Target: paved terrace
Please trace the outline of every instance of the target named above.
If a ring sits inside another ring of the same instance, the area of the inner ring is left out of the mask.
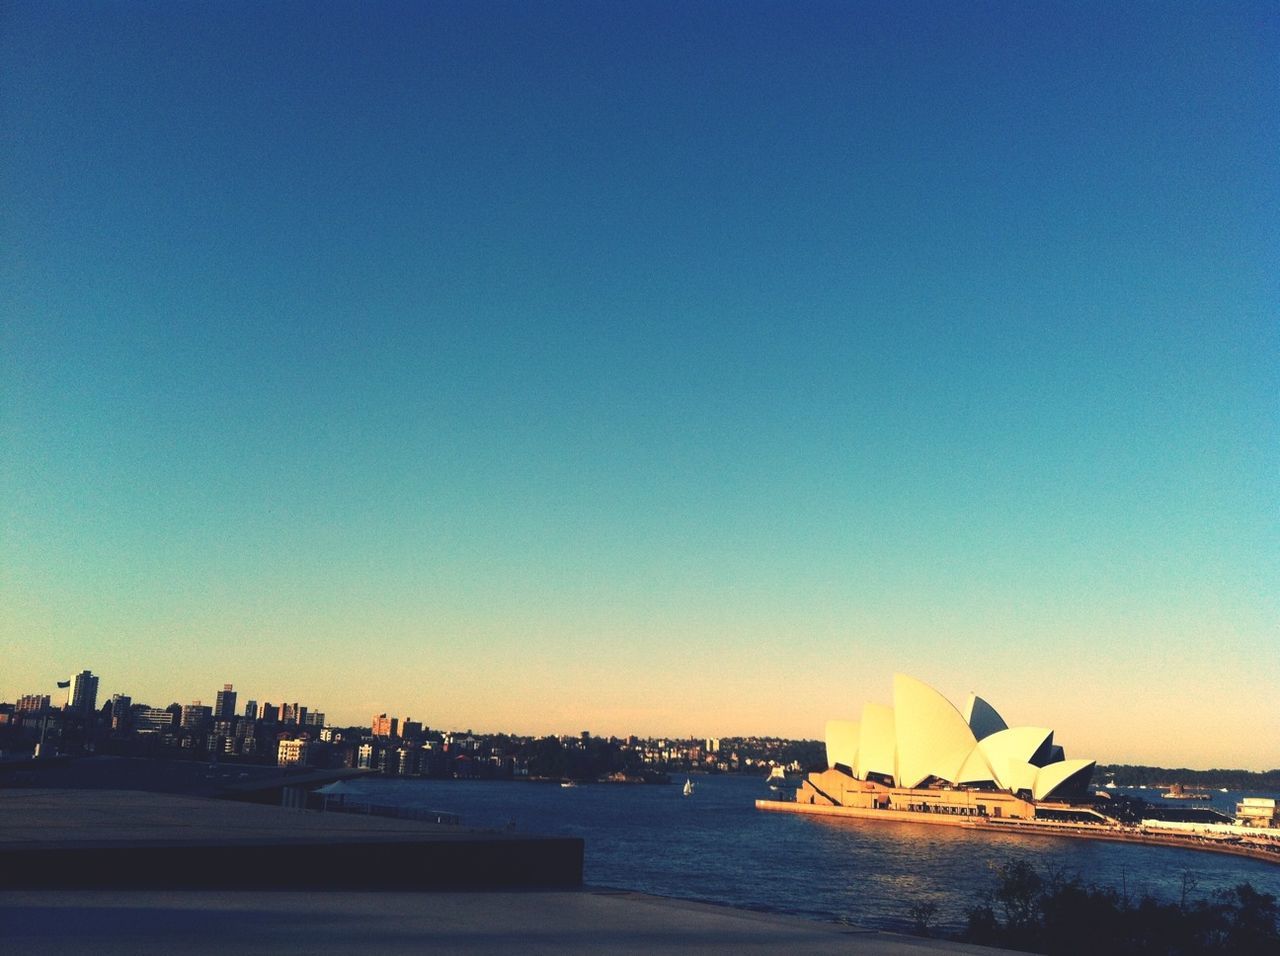
[[[582,878],[582,839],[540,837],[343,813],[316,813],[197,797],[129,791],[24,789],[0,791],[0,887],[93,887],[314,889],[403,889],[518,886],[580,886]]]
[[[280,808],[132,791],[0,790],[0,936],[12,951],[127,953],[497,953],[646,953],[656,951],[743,954],[784,952],[868,956],[927,956],[938,953],[993,954],[995,950],[626,892],[581,888],[582,841],[520,836],[398,820],[286,810]]]

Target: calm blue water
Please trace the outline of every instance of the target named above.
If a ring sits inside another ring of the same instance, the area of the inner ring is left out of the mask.
[[[584,837],[586,883],[888,929],[908,928],[912,903],[932,900],[939,907],[935,926],[962,926],[967,908],[984,897],[995,883],[991,866],[1019,858],[1100,884],[1177,900],[1183,891],[1184,877],[1195,884],[1191,894],[1203,896],[1248,880],[1259,890],[1280,896],[1280,866],[1234,857],[1193,851],[1088,841],[966,832],[956,828],[833,820],[757,811],[752,802],[770,793],[760,780],[743,777],[694,775],[696,794],[685,799],[679,786],[588,785],[570,789],[530,783],[373,779],[334,784],[326,792],[348,794],[348,799],[453,812],[468,826],[505,829],[513,821],[518,832]],[[1233,806],[1239,795],[1218,795],[1223,806]]]

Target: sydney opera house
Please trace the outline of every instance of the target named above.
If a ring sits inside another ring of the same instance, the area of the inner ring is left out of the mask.
[[[827,771],[810,774],[796,793],[797,803],[856,809],[934,813],[988,818],[1099,821],[1100,815],[1082,802],[1087,800],[1094,760],[1068,759],[1049,728],[1026,726],[1009,727],[999,713],[983,699],[971,694],[963,712],[930,686],[907,675],[894,675],[893,708],[873,703],[864,704],[860,721],[832,720],[826,727]]]

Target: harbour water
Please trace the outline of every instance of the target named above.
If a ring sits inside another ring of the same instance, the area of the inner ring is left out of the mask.
[[[962,927],[968,908],[984,899],[995,884],[994,866],[1024,859],[1046,871],[1078,876],[1088,882],[1115,887],[1135,899],[1147,893],[1167,900],[1202,897],[1247,881],[1260,891],[1280,896],[1280,865],[1192,850],[1045,837],[969,832],[959,828],[854,821],[759,812],[752,804],[771,792],[753,776],[693,776],[694,794],[683,797],[680,779],[669,786],[587,785],[571,788],[532,783],[367,778],[333,785],[324,792],[345,795],[348,800],[457,814],[467,826],[582,837],[585,841],[585,880],[589,884],[895,930],[911,927],[913,905],[932,903],[938,908],[931,924],[943,930]],[[1241,795],[1215,793],[1214,806],[1228,810]]]

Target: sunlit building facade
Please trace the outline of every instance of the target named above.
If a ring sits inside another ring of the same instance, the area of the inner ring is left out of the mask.
[[[96,710],[96,706],[99,678],[86,669],[70,678],[70,685],[68,692],[67,708],[74,713],[87,716],[91,714]],[[68,686],[60,682],[59,687]]]
[[[307,764],[309,749],[309,741],[303,738],[296,739],[282,739],[278,742],[277,761],[277,766],[298,766]]]

